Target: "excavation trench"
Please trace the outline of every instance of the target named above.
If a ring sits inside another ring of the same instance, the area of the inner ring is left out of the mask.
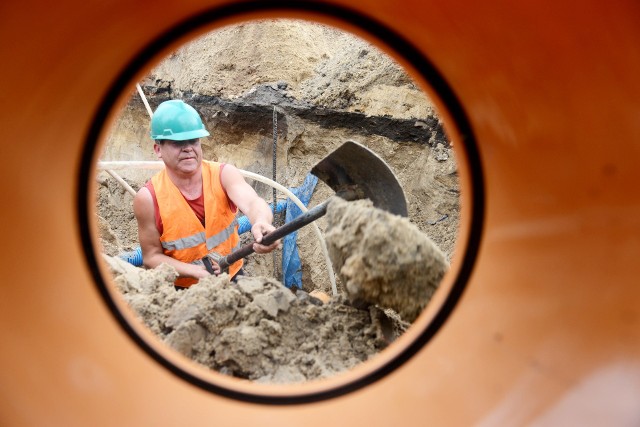
[[[200,364],[223,373],[260,382],[300,382],[334,375],[372,358],[402,334],[429,300],[445,270],[453,246],[450,240],[458,214],[456,178],[451,148],[438,138],[441,133],[423,127],[421,140],[414,140],[409,132],[401,131],[407,121],[401,120],[393,139],[389,138],[393,122],[380,128],[369,127],[366,133],[357,132],[362,122],[352,121],[353,115],[333,111],[310,120],[304,118],[309,111],[299,105],[294,108],[279,108],[277,181],[286,186],[299,186],[314,164],[347,137],[362,141],[388,162],[403,186],[409,203],[411,232],[386,219],[362,236],[357,212],[335,230],[340,214],[329,215],[316,222],[326,233],[338,277],[339,295],[325,303],[309,294],[316,290],[332,295],[325,263],[316,238],[307,227],[298,231],[297,244],[302,267],[302,289],[294,293],[283,285],[281,255],[251,255],[246,260],[247,278],[233,284],[224,276],[208,279],[185,291],[176,291],[172,284],[176,273],[165,267],[147,271],[123,261],[120,256],[137,247],[137,226],[131,210],[131,195],[109,175],[102,173],[98,176],[98,214],[104,253],[118,289],[143,322],[169,346]],[[274,107],[241,100],[236,109],[208,98],[204,104],[193,103],[207,121],[213,122],[209,141],[203,141],[204,158],[232,163],[265,176],[271,176],[272,144],[272,122],[266,111]],[[125,110],[119,127],[146,130],[148,119],[141,102],[134,99]],[[137,191],[154,171],[132,170],[122,172],[123,178]],[[333,191],[320,181],[309,203],[310,208],[331,196]],[[435,253],[421,254],[412,240],[416,236],[425,237],[435,249]],[[271,187],[249,180],[259,194],[269,202],[272,197]],[[402,267],[393,271],[375,271],[377,266]],[[386,234],[395,238],[385,246],[379,238]],[[167,97],[151,97],[150,104],[156,105]],[[132,144],[119,147],[120,152],[137,148]],[[141,142],[151,152],[151,141]],[[403,236],[396,235],[399,228],[405,232]],[[283,222],[285,216],[279,215],[276,221]],[[429,180],[423,187],[415,184]]]
[[[408,219],[401,225],[386,219],[383,227],[366,235],[385,234],[396,237],[385,245],[377,241],[376,254],[401,266],[400,259],[406,260],[405,268],[369,276],[381,279],[360,289],[352,283],[368,283],[362,275],[375,271],[381,260],[362,269],[370,241],[359,236],[356,240],[364,246],[353,248],[343,242],[340,256],[334,247],[339,294],[324,303],[313,291],[332,294],[323,254],[314,231],[308,226],[297,231],[296,247],[300,258],[302,285],[295,293],[283,285],[282,253],[249,256],[245,261],[247,276],[234,284],[225,276],[207,278],[188,290],[176,291],[172,284],[176,273],[165,265],[150,271],[121,260],[120,255],[139,247],[131,194],[105,171],[97,174],[97,218],[103,255],[117,293],[128,302],[142,322],[172,349],[211,369],[239,378],[278,383],[301,382],[335,375],[374,357],[404,332],[431,297],[454,252],[460,212],[458,174],[453,149],[432,106],[401,69],[369,46],[330,31],[301,28],[300,37],[315,36],[301,45],[308,47],[326,35],[342,47],[329,51],[319,43],[317,53],[306,53],[275,64],[262,63],[241,49],[227,50],[237,56],[227,60],[208,52],[234,45],[238,37],[246,37],[248,25],[179,52],[140,83],[152,108],[167,99],[180,98],[198,109],[211,136],[202,140],[204,159],[230,163],[240,168],[272,179],[274,154],[274,108],[276,114],[275,181],[290,189],[302,186],[314,165],[348,139],[359,142],[378,154],[395,173],[408,201]],[[107,136],[101,161],[156,160],[148,134],[149,116],[140,98],[134,92]],[[276,49],[263,43],[291,41],[296,25],[275,26],[276,37],[261,37],[254,43],[268,51]],[[138,190],[156,171],[135,169],[118,172],[134,190]],[[311,208],[334,195],[333,190],[319,180],[307,205]],[[248,180],[261,197],[273,203],[272,188],[262,183]],[[429,239],[422,247],[438,249],[425,253],[415,250],[414,235]],[[329,239],[332,215],[315,221]],[[381,305],[366,303],[371,289],[378,293]],[[254,68],[244,69],[244,64],[260,64],[266,76],[256,76]],[[359,232],[344,227],[337,235],[346,238]],[[270,78],[268,68],[277,65],[279,78]],[[409,237],[394,235],[394,231],[411,229]],[[276,226],[285,221],[285,213],[276,216]],[[234,77],[225,77],[224,71],[233,70]],[[181,75],[168,74],[181,67]],[[421,292],[400,294],[401,289]]]

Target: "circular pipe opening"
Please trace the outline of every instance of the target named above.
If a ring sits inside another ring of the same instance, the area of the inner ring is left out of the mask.
[[[408,360],[434,336],[451,314],[464,289],[473,267],[480,242],[483,220],[483,178],[475,140],[464,110],[452,89],[430,61],[417,49],[395,32],[380,23],[354,11],[324,4],[301,4],[285,2],[249,3],[212,9],[180,23],[166,31],[152,42],[118,75],[99,108],[89,134],[83,155],[79,179],[78,204],[81,235],[87,259],[97,285],[106,303],[125,332],[156,361],[180,378],[211,392],[243,401],[271,404],[291,404],[312,402],[339,396],[361,388],[376,381],[396,369]],[[163,344],[138,321],[130,308],[115,294],[113,284],[105,278],[104,266],[97,255],[97,246],[90,219],[94,213],[89,203],[90,183],[94,178],[97,152],[107,124],[113,121],[115,108],[124,104],[124,94],[130,92],[135,82],[151,64],[172,47],[191,39],[213,27],[265,17],[270,18],[300,18],[327,24],[353,32],[380,47],[401,63],[436,103],[456,152],[460,177],[462,204],[461,220],[452,267],[445,277],[433,299],[407,332],[376,358],[360,365],[347,373],[326,380],[283,386],[258,384],[235,380],[192,363]]]

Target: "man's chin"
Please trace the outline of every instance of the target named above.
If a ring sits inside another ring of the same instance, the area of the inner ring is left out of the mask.
[[[196,170],[199,168],[200,164],[197,160],[193,159],[188,159],[184,160],[181,160],[178,164],[178,169],[179,169],[184,172],[191,172]]]

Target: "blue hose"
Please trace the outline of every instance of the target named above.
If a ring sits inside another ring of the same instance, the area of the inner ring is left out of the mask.
[[[122,254],[119,257],[122,259],[135,266],[140,267],[143,265],[142,252],[141,247],[137,247],[135,250]]]

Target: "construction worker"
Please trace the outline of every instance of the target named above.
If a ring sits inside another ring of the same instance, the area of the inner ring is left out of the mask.
[[[154,153],[164,162],[165,168],[157,174],[140,189],[134,198],[133,207],[138,224],[139,239],[145,267],[153,268],[163,263],[173,266],[180,275],[175,284],[179,288],[189,287],[203,277],[221,272],[216,260],[230,253],[239,246],[238,226],[235,218],[238,209],[247,216],[252,226],[251,230],[255,240],[254,249],[256,253],[269,253],[279,246],[279,241],[267,246],[260,244],[263,236],[274,230],[272,211],[266,202],[261,199],[233,165],[204,160],[200,140],[209,135],[196,109],[179,100],[170,100],[160,104],[153,115],[151,122],[151,137],[154,141]],[[228,273],[233,277],[242,273],[242,259],[229,266]]]

